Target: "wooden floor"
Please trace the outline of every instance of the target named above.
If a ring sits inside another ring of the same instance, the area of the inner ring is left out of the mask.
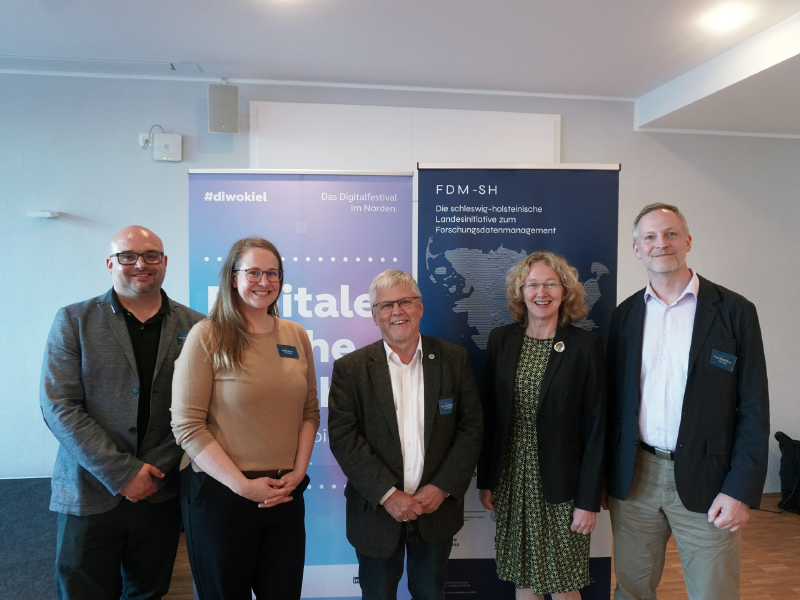
[[[750,523],[743,531],[742,560],[742,581],[741,600],[800,600],[800,515],[789,513],[777,514],[765,511],[776,511],[780,494],[764,494],[761,511],[752,511]],[[687,600],[680,562],[674,540],[668,544],[665,570],[658,591],[659,600]],[[169,600],[192,600],[192,583],[185,542],[182,537],[175,566],[171,591],[165,598]],[[612,567],[612,591],[615,583]]]

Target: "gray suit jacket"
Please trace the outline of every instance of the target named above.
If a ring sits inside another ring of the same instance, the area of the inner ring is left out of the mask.
[[[402,527],[378,502],[392,486],[403,489],[403,460],[386,353],[381,340],[335,361],[329,397],[329,432],[331,449],[348,480],[345,490],[347,501],[347,539],[361,554],[387,559],[397,547]],[[429,483],[450,494],[434,513],[420,516],[418,520],[420,533],[427,542],[440,542],[452,537],[463,525],[463,497],[473,476],[481,446],[482,416],[479,394],[466,351],[459,346],[422,335],[424,394],[424,464],[420,487]],[[441,414],[439,400],[454,399],[454,408],[449,414]]]
[[[40,392],[40,404],[45,422],[60,443],[52,479],[51,510],[73,515],[91,515],[109,511],[121,501],[120,491],[137,473],[145,463],[153,464],[167,476],[155,482],[161,489],[147,499],[159,503],[173,496],[178,492],[178,466],[183,452],[176,444],[170,424],[171,388],[174,362],[191,327],[205,316],[169,299],[171,314],[163,316],[161,335],[152,389],[150,423],[141,446],[137,448],[138,380],[136,363],[124,315],[113,310],[110,290],[104,295],[59,309],[50,332],[43,362]]]

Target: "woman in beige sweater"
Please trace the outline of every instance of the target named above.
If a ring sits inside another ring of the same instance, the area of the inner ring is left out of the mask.
[[[300,599],[305,549],[304,505],[303,492],[310,481],[306,474],[320,420],[312,348],[307,334],[299,324],[279,319],[277,305],[283,277],[281,256],[271,242],[258,238],[248,238],[235,242],[222,268],[219,296],[207,319],[197,324],[189,334],[176,364],[173,382],[172,424],[177,442],[185,449],[181,496],[188,551],[194,579],[200,599],[250,600],[252,588],[258,598]]]

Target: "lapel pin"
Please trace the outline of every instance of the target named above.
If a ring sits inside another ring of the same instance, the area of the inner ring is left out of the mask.
[[[560,341],[554,345],[554,349],[555,351],[560,353],[564,351],[565,350],[565,346],[564,342]]]
[[[435,355],[433,354],[429,354],[428,357],[430,359],[434,359],[435,357]]]

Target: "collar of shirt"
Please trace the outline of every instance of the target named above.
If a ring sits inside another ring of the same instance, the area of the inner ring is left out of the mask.
[[[169,304],[169,299],[165,291],[161,288],[160,293],[162,301],[158,312],[152,317],[145,322],[145,324],[158,320],[165,315],[169,315],[171,312]],[[121,303],[115,290],[112,287],[111,294],[111,303],[114,311],[124,315],[133,315]]]
[[[384,347],[388,360],[392,361],[397,366],[402,368],[409,367],[421,359],[422,351],[421,336],[420,334],[416,350],[412,361],[407,365],[403,364],[398,354],[387,344],[385,340],[383,342]]]
[[[688,294],[692,294],[695,300],[697,299],[699,291],[699,278],[696,272],[691,268],[689,269],[692,274],[690,281],[678,299],[669,306],[671,307],[676,305]],[[667,306],[655,293],[651,286],[650,282],[648,282],[643,299],[646,304],[651,298],[664,306]]]

